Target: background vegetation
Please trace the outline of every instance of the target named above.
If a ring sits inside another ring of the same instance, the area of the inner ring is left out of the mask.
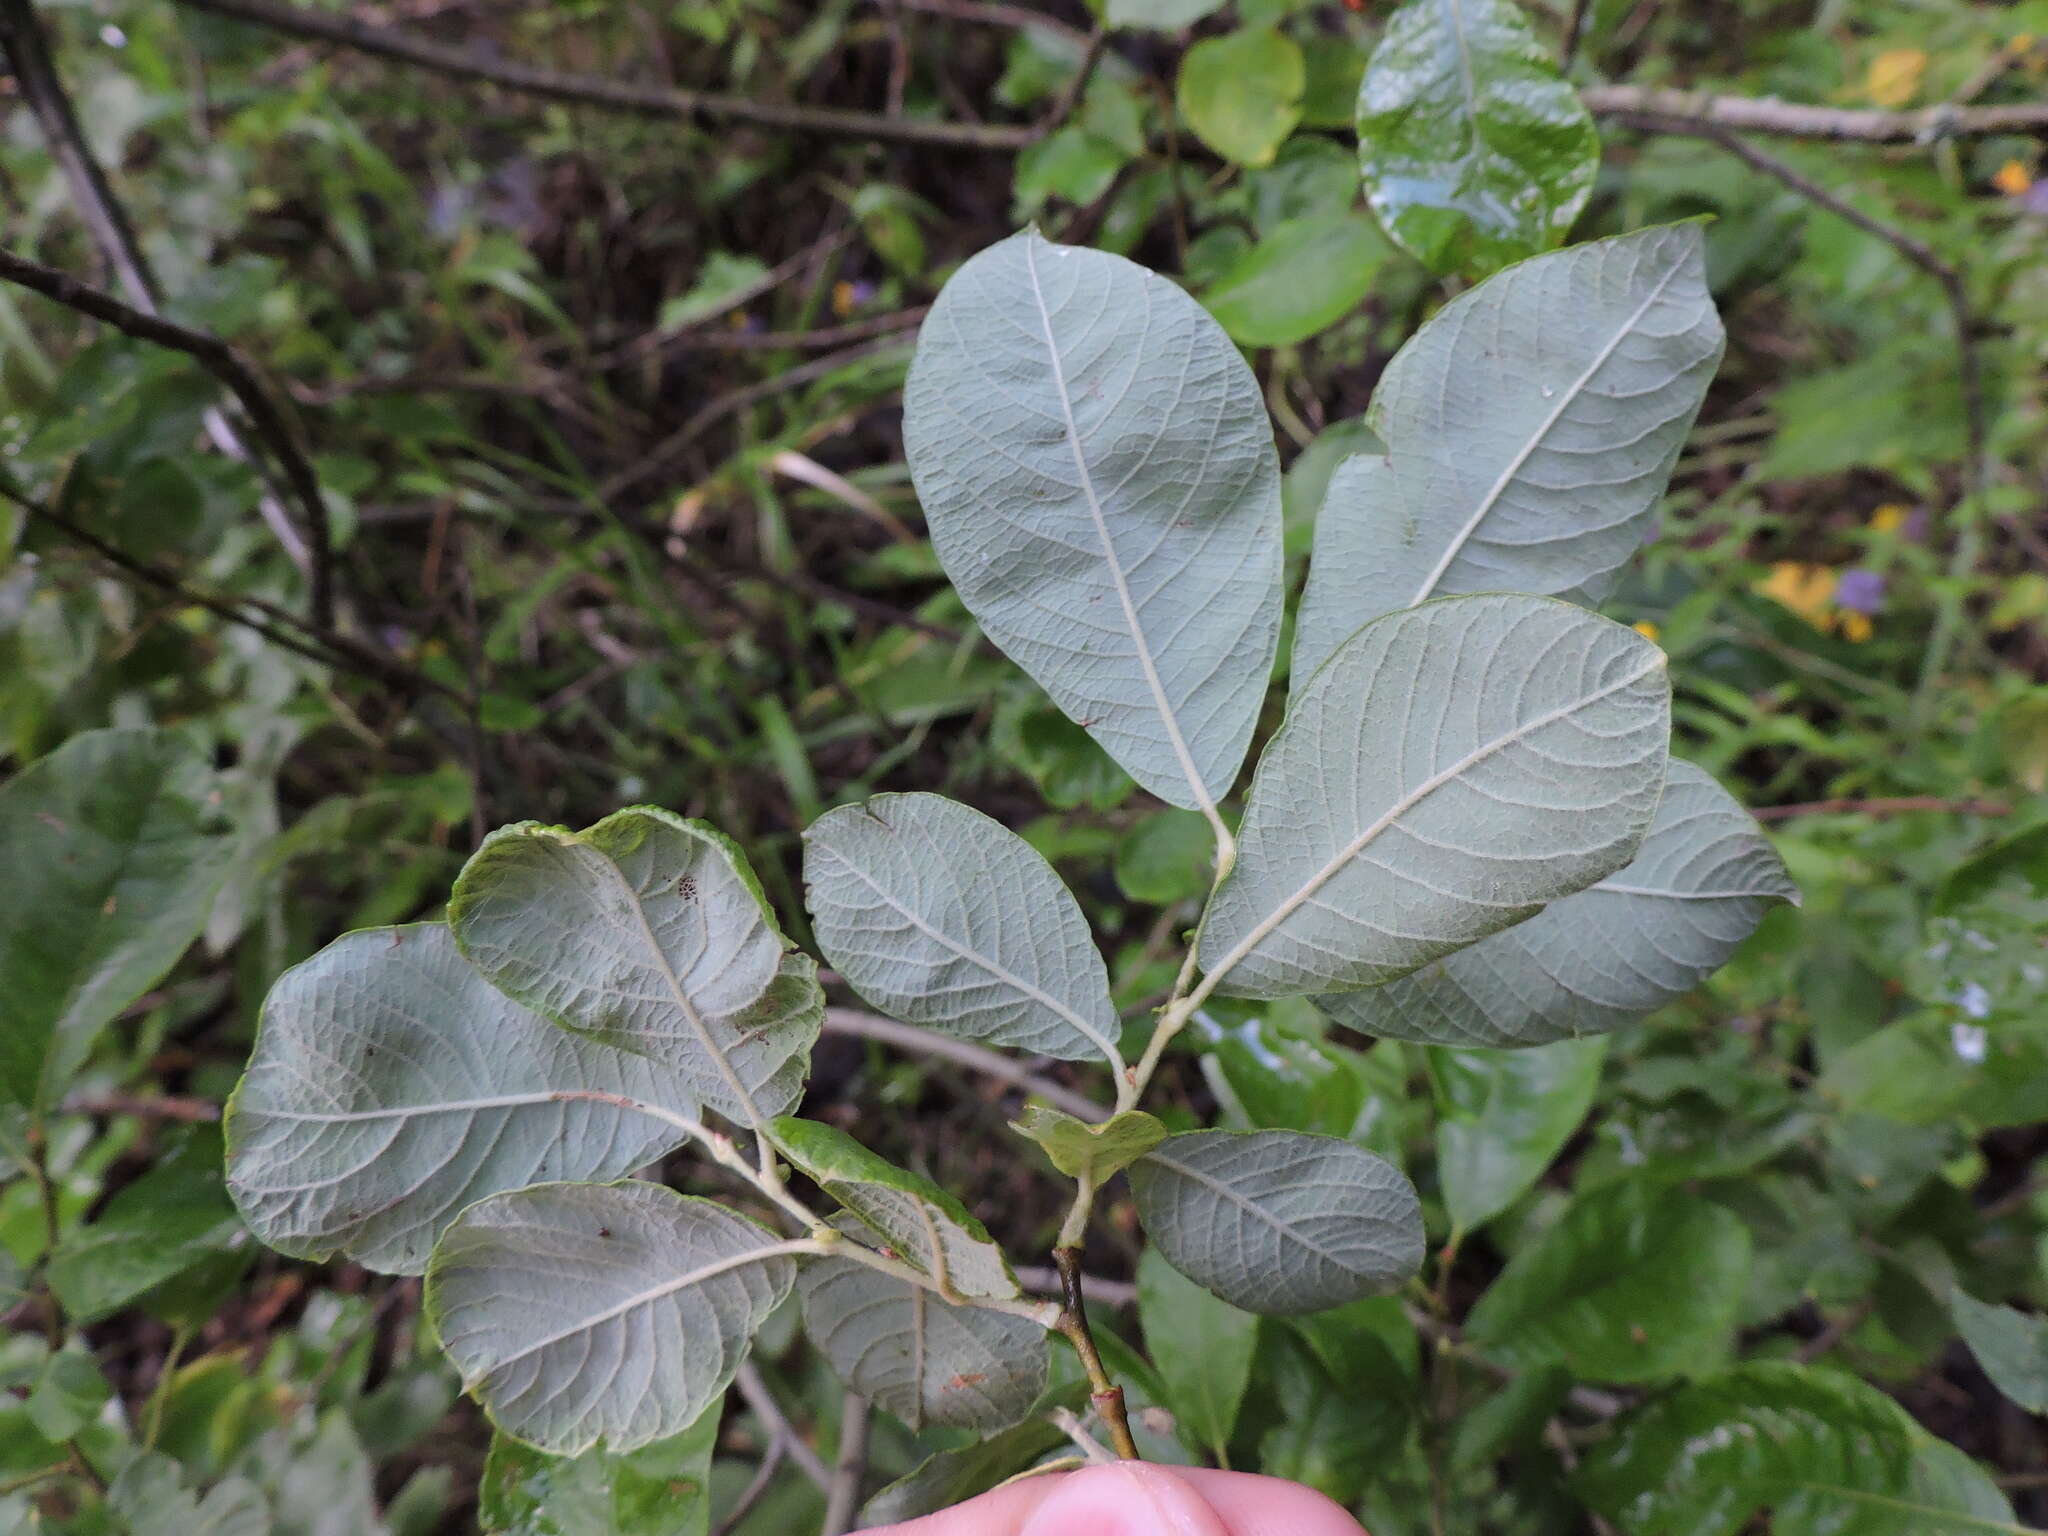
[[[99,726],[172,726],[213,756],[223,882],[192,916],[190,952],[102,1035],[48,1117],[0,1110],[0,1529],[200,1530],[190,1498],[232,1472],[262,1490],[278,1531],[624,1530],[814,1529],[847,1436],[841,1389],[786,1328],[698,1448],[539,1500],[556,1470],[501,1452],[420,1329],[418,1282],[258,1253],[221,1190],[218,1118],[271,980],[345,928],[432,915],[483,829],[522,817],[580,825],[639,800],[710,819],[749,849],[791,934],[804,939],[796,833],[829,806],[879,790],[942,789],[1017,827],[1081,891],[1134,1020],[1165,990],[1159,962],[1206,887],[1200,819],[1153,803],[977,633],[939,576],[902,463],[898,398],[917,322],[950,268],[1021,224],[1132,256],[1187,283],[1249,351],[1278,427],[1296,575],[1325,482],[1391,353],[1466,280],[1433,275],[1366,211],[1351,128],[1359,74],[1392,9],[1380,0],[1110,0],[1114,31],[1079,0],[407,0],[294,8],[261,0],[0,1],[0,752],[19,770]],[[1598,120],[1602,159],[1575,240],[1702,214],[1729,348],[1651,549],[1610,609],[1671,654],[1679,750],[1759,809],[1802,890],[1704,993],[1607,1043],[1501,1056],[1362,1040],[1299,1005],[1212,1004],[1165,1072],[1178,1119],[1348,1134],[1409,1169],[1444,1242],[1443,1161],[1456,1151],[1500,1169],[1501,1204],[1435,1257],[1418,1292],[1321,1328],[1209,1315],[1199,1292],[1139,1298],[1154,1359],[1150,1450],[1301,1476],[1361,1509],[1373,1532],[1737,1529],[1570,1480],[1589,1449],[1710,1429],[1715,1405],[1665,1383],[1738,1360],[1789,1444],[1850,1422],[1866,1382],[1955,1450],[1960,1531],[2048,1521],[2048,1353],[2030,1309],[2048,1305],[2048,956],[2048,181],[2048,3],[1535,0],[1525,14]],[[807,1107],[962,1194],[1014,1253],[1043,1252],[1062,1212],[1005,1127],[1025,1092],[1099,1093],[1085,1072],[931,1056],[844,1007],[831,1013]],[[1523,1328],[1466,1322],[1505,1264],[1541,1240],[1563,1257]],[[1136,1236],[1113,1203],[1102,1321],[1135,1341]],[[870,1489],[947,1442],[877,1419],[862,1449]],[[104,1495],[138,1445],[168,1454],[153,1494]]]

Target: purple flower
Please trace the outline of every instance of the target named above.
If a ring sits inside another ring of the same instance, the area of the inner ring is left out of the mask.
[[[1882,609],[1885,590],[1885,578],[1878,573],[1861,569],[1844,572],[1837,582],[1832,601],[1839,608],[1867,615],[1875,614]]]

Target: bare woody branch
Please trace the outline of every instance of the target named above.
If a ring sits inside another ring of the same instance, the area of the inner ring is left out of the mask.
[[[303,510],[313,548],[322,555],[312,562],[314,628],[325,632],[331,628],[332,599],[327,587],[329,563],[323,554],[331,545],[328,514],[318,478],[285,413],[238,350],[218,337],[139,310],[64,273],[0,247],[0,279],[22,286],[130,336],[189,355],[231,391],[247,413],[251,425],[286,478]]]
[[[1581,99],[1594,115],[1648,131],[1711,137],[1731,131],[1780,137],[1867,143],[1927,143],[1946,138],[2048,133],[2048,101],[1992,106],[1941,105],[1907,112],[1818,106],[1777,100],[1631,85],[1607,85],[1584,88]]]
[[[90,149],[52,59],[42,25],[30,0],[0,0],[0,47],[39,126],[48,149],[70,188],[75,208],[129,300],[132,311],[151,318],[159,314],[161,294],[123,206]],[[266,488],[259,500],[260,513],[286,552],[307,578],[309,606],[314,626],[324,631],[333,629],[332,548],[327,508],[303,453],[280,459],[277,467],[289,477],[294,497],[303,503],[305,526],[302,534],[283,505],[264,460],[249,451],[239,430],[218,407],[208,407],[202,418],[207,434],[221,452],[252,465]]]
[[[856,111],[764,102],[726,94],[641,85],[502,61],[333,15],[263,0],[177,0],[182,5],[298,36],[492,84],[525,94],[605,109],[662,117],[746,122],[798,131],[996,152],[1022,152],[1041,137],[1042,127],[938,122]],[[1647,131],[1701,135],[1714,128],[1784,137],[1875,143],[1915,143],[1950,137],[2048,133],[2048,102],[1985,106],[1944,105],[1910,112],[1839,108],[1657,87],[1609,85],[1589,87],[1581,94],[1592,113]],[[965,19],[1012,25],[1042,25],[1085,41],[1087,35],[1018,7],[947,0],[905,0],[907,7]]]
[[[488,58],[469,50],[406,36],[393,29],[368,26],[339,15],[257,0],[176,0],[185,7],[235,19],[294,36],[327,43],[550,100],[651,117],[740,122],[793,131],[972,150],[1014,153],[1030,146],[1039,135],[1035,127],[942,122],[841,109],[757,101],[741,96],[677,88],[641,85]]]

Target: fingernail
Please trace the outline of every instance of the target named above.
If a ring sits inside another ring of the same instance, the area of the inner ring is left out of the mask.
[[[1060,1488],[1033,1512],[1019,1536],[1229,1536],[1210,1505],[1168,1469],[1135,1463],[1086,1469],[1065,1477]]]

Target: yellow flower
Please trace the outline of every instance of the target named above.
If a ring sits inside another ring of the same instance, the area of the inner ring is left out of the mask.
[[[1873,627],[1871,619],[1866,615],[1859,612],[1845,610],[1839,614],[1840,626],[1843,637],[1853,643],[1860,644],[1866,642],[1872,637]]]
[[[839,280],[833,286],[831,297],[831,307],[836,316],[843,319],[851,315],[856,307],[858,301],[853,283],[846,280]]]
[[[1870,64],[1865,87],[1866,94],[1880,106],[1896,108],[1906,105],[1918,92],[1928,61],[1928,55],[1920,49],[1892,49],[1878,55]]]
[[[1869,530],[1876,533],[1885,534],[1896,532],[1905,524],[1909,516],[1909,509],[1901,504],[1889,503],[1880,506],[1874,510],[1867,524]]]
[[[2026,193],[2033,184],[2033,179],[2023,164],[2018,159],[2008,159],[1991,178],[1995,187],[2008,196],[2017,197]]]
[[[1659,640],[1661,632],[1658,625],[1651,621],[1645,620],[1634,624],[1632,628],[1647,639],[1654,643]]]
[[[1825,630],[1830,627],[1832,615],[1830,604],[1836,581],[1836,572],[1828,566],[1804,562],[1781,561],[1773,564],[1770,575],[1754,585],[1754,590],[1798,615],[1816,628]]]

